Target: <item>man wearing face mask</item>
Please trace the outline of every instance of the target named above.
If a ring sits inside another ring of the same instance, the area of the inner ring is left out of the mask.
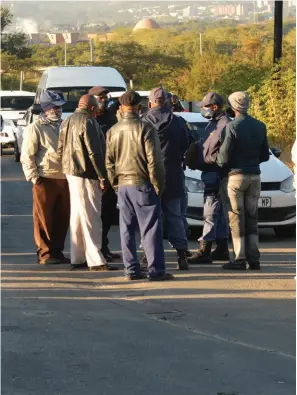
[[[203,145],[203,159],[205,163],[201,177],[205,186],[204,195],[204,222],[203,233],[200,239],[200,250],[188,259],[189,263],[198,264],[210,263],[214,260],[229,261],[228,241],[229,235],[229,228],[222,201],[219,192],[220,186],[219,167],[215,164],[215,159],[219,149],[222,131],[230,121],[230,119],[223,110],[224,99],[215,92],[209,92],[200,103],[201,115],[210,121],[206,128],[201,142]],[[217,245],[215,250],[211,254],[212,244],[215,240]]]
[[[57,152],[59,135],[59,131],[61,123],[62,107],[65,103],[56,93],[46,90],[41,94],[40,101],[42,112],[40,118],[26,128],[22,145],[21,160],[24,173],[27,180],[33,182],[33,211],[34,233],[35,242],[37,246],[38,263],[43,264],[47,264],[70,263],[70,260],[63,255],[64,243],[69,225],[70,211],[70,204],[68,184],[65,176],[62,171]]]
[[[102,198],[102,252],[107,262],[112,262],[113,260],[120,259],[120,255],[110,251],[108,235],[116,215],[117,211],[116,207],[117,205],[117,197],[112,187],[107,189]],[[96,117],[96,119],[105,137],[108,130],[117,123],[117,116],[116,116],[119,105],[115,102],[109,102],[108,95],[109,91],[103,87],[97,86],[90,89],[89,94],[95,96],[98,102],[98,111]]]

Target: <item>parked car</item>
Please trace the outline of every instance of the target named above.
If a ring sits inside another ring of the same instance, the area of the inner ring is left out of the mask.
[[[1,127],[0,138],[0,146],[1,156],[3,148],[7,148],[14,147],[15,143],[15,136],[14,136],[16,128],[13,121],[9,119],[3,119],[2,128]]]
[[[279,159],[281,152],[278,148],[270,148],[270,160],[261,164],[261,196],[258,203],[259,209],[259,227],[264,228],[273,228],[276,236],[287,237],[294,235],[296,228],[296,210],[295,189],[293,184],[294,178],[292,171]],[[185,171],[186,181],[186,186],[188,190],[188,209],[187,216],[190,227],[203,227],[203,198],[204,186],[201,180],[201,173],[198,169],[194,171],[187,168]],[[175,113],[184,118],[191,129],[199,136],[207,124],[207,121],[202,117],[200,113],[186,113]]]
[[[1,102],[0,113],[4,119],[8,119],[13,121],[16,125],[18,119],[22,119],[24,115],[28,108],[32,105],[34,101],[35,93],[26,91],[5,91],[1,90],[0,93],[0,98]]]

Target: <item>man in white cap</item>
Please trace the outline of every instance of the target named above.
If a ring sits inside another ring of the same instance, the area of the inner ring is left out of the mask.
[[[226,127],[226,132],[224,140],[217,157],[217,163],[221,167],[223,172],[222,189],[222,196],[225,206],[228,211],[233,243],[235,258],[233,262],[226,263],[222,268],[232,270],[246,270],[248,264],[250,270],[260,270],[260,254],[258,246],[258,202],[261,190],[260,172],[260,163],[269,160],[269,149],[265,124],[248,115],[249,101],[249,95],[245,92],[236,92],[228,97],[226,112],[234,119]]]

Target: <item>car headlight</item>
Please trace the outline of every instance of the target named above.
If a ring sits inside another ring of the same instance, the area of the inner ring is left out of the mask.
[[[294,185],[294,177],[293,175],[281,182],[280,190],[286,193],[290,193],[294,191],[295,190]]]
[[[185,177],[185,183],[187,191],[191,193],[204,193],[204,184],[201,180],[187,177]]]

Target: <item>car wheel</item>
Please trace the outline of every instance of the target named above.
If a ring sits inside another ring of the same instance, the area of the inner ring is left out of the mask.
[[[292,226],[286,226],[278,227],[274,228],[275,235],[280,238],[287,238],[294,237],[296,234],[296,226],[294,225],[290,225]]]
[[[17,143],[14,148],[14,152],[15,162],[20,162],[20,155],[17,145]]]
[[[1,143],[0,145],[0,154],[2,157],[3,153],[3,147]]]

